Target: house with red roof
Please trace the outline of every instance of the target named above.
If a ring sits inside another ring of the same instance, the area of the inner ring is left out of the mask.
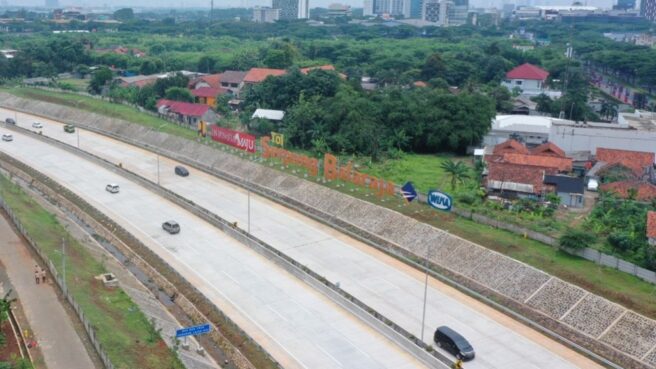
[[[259,68],[251,68],[245,76],[243,81],[245,85],[251,85],[260,83],[264,81],[267,77],[271,76],[275,77],[276,76],[281,76],[287,73],[286,70],[281,69]]]
[[[647,216],[646,230],[646,234],[648,241],[649,245],[656,246],[656,211],[648,211]]]
[[[541,199],[548,193],[556,193],[561,199],[561,203],[573,207],[579,207],[583,205],[583,179],[563,175],[572,172],[572,159],[565,156],[564,151],[554,144],[549,142],[529,150],[526,146],[519,142],[511,139],[495,146],[491,154],[485,156],[486,173],[484,181],[488,191],[506,197],[523,197]]]
[[[633,197],[636,200],[642,202],[649,202],[656,198],[656,185],[642,180],[625,180],[623,181],[618,181],[610,183],[604,183],[599,186],[600,191],[605,192],[612,193],[621,198],[626,199]]]
[[[158,100],[156,105],[158,113],[168,118],[176,121],[191,128],[195,129],[199,127],[201,121],[205,123],[215,123],[219,116],[207,105],[163,99]]]
[[[517,88],[521,91],[521,95],[528,96],[537,96],[543,93],[553,98],[557,98],[561,96],[561,91],[548,90],[547,85],[547,80],[549,73],[545,70],[537,66],[527,63],[525,63],[507,72],[505,78],[502,82],[502,85],[512,91]]]
[[[205,87],[201,87],[190,91],[194,97],[196,103],[200,104],[204,104],[212,108],[216,106],[218,96],[230,93],[228,90],[222,88]]]

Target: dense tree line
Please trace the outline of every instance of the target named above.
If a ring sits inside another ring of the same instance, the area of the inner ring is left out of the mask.
[[[288,110],[281,127],[289,143],[298,148],[310,150],[320,154],[326,151],[370,156],[375,160],[386,154],[395,154],[401,151],[432,153],[444,151],[464,151],[468,145],[477,144],[487,132],[495,112],[494,99],[477,92],[463,91],[456,95],[442,88],[409,88],[396,86],[370,92],[364,91],[355,83],[341,80],[335,73],[317,70],[305,75],[295,70],[283,77],[271,78],[247,92],[245,118],[257,107]],[[264,127],[252,127],[266,133],[273,128],[268,122]]]

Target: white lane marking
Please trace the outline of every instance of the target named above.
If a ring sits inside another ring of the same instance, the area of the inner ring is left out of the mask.
[[[229,274],[227,272],[223,271],[220,272],[225,275],[228,278],[234,282],[235,284],[240,285],[240,283],[234,278]]]
[[[276,310],[270,306],[267,306],[267,308],[275,314],[281,319],[286,322],[289,323],[289,320],[287,319],[281,314]]]
[[[316,346],[326,355],[331,359],[340,367],[344,367],[342,363],[333,356],[326,350],[321,346],[319,345]]]

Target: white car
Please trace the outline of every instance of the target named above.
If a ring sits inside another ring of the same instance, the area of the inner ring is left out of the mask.
[[[3,134],[2,136],[2,140],[5,141],[10,142],[8,141],[13,141],[13,136],[10,134]]]
[[[43,127],[42,123],[38,122],[33,122],[32,125],[33,128],[42,129]]]
[[[118,185],[114,184],[108,184],[106,187],[106,191],[107,191],[114,194],[119,192],[120,189]]]

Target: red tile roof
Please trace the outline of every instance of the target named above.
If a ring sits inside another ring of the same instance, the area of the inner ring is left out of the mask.
[[[220,95],[224,94],[228,92],[228,90],[222,88],[202,87],[192,90],[191,91],[192,95],[197,97],[214,98]]]
[[[332,65],[323,65],[321,66],[310,67],[302,68],[300,69],[301,73],[307,74],[309,71],[318,69],[328,71],[332,71],[336,70],[334,66]]]
[[[653,166],[655,158],[655,153],[624,150],[601,148],[596,149],[596,159],[610,164],[620,164],[632,170],[636,175],[641,176],[644,172],[646,167]]]
[[[157,103],[158,110],[162,106],[167,106],[170,111],[185,116],[200,117],[204,115],[210,108],[209,106],[203,104],[199,104],[183,102],[176,101],[164,99],[160,99]]]
[[[568,172],[572,170],[572,158],[567,158],[539,155],[521,154],[507,153],[502,155],[502,161],[506,163],[540,167],[553,168],[561,172]]]
[[[506,74],[506,78],[511,79],[516,79],[537,80],[544,81],[549,75],[549,73],[541,68],[531,64],[526,63],[513,69]]]
[[[194,80],[190,82],[189,87],[191,88],[195,88],[197,84],[201,82],[205,82],[207,84],[212,88],[220,88],[221,74],[210,74],[212,75],[207,75],[199,77]]]
[[[220,74],[220,81],[223,83],[228,83],[241,84],[248,72],[236,71],[227,70]]]
[[[646,231],[648,239],[649,238],[656,238],[656,211],[648,211],[647,218]]]
[[[427,87],[427,86],[426,82],[422,81],[416,81],[412,84],[416,87]]]
[[[615,193],[622,198],[629,198],[629,189],[633,188],[637,191],[636,200],[641,201],[650,201],[656,197],[656,186],[644,181],[636,180],[629,180],[603,184],[599,187],[601,191],[611,192]]]
[[[557,170],[553,168],[539,167],[499,162],[488,162],[488,170],[487,181],[493,180],[494,181],[518,183],[532,185],[534,194],[541,194],[543,189],[546,185],[543,184],[544,175],[549,175],[556,174]]]
[[[269,76],[280,76],[286,74],[286,71],[281,69],[256,68],[255,68],[249,70],[244,79],[244,83],[259,83],[265,80]]]
[[[512,139],[508,140],[495,146],[493,152],[496,155],[501,155],[507,153],[513,153],[528,154],[529,151],[524,145],[517,141]]]
[[[566,156],[565,152],[560,148],[556,145],[551,142],[547,142],[534,148],[529,151],[533,155],[538,155],[558,157],[565,158]]]

